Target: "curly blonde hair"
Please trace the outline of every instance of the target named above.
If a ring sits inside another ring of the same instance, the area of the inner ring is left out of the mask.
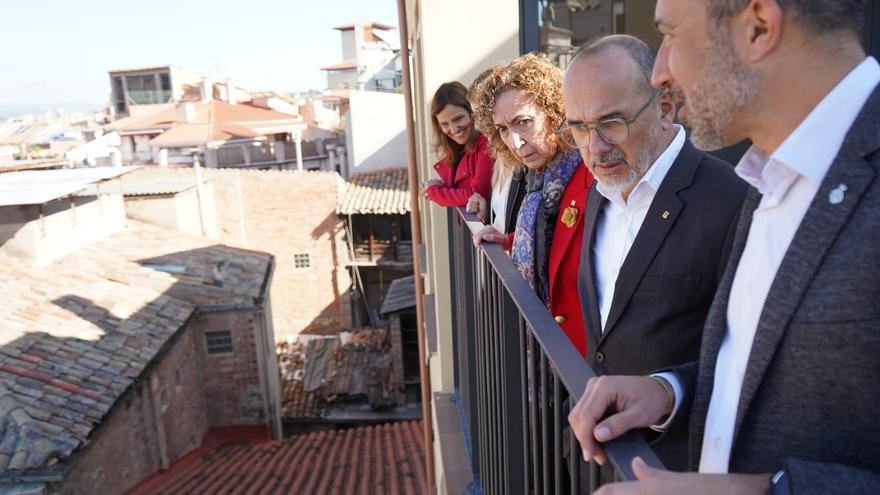
[[[565,110],[561,92],[563,75],[561,70],[550,62],[544,54],[528,53],[494,68],[475,88],[474,95],[477,105],[473,108],[476,128],[487,137],[494,156],[503,163],[508,165],[521,163],[519,159],[507,148],[495,127],[492,114],[497,98],[509,90],[518,89],[524,92],[546,114],[546,122],[554,130],[562,124],[565,118]],[[570,148],[564,140],[556,139],[558,148],[565,152]]]

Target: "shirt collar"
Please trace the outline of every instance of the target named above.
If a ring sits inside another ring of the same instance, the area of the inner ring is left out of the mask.
[[[838,152],[849,129],[880,80],[880,64],[872,57],[867,57],[836,85],[816,106],[779,147],[768,156],[752,146],[740,161],[736,168],[737,174],[764,194],[782,196],[800,175],[818,183],[822,181]]]
[[[649,187],[656,193],[668,172],[672,166],[684,145],[686,138],[686,133],[683,127],[677,124],[673,124],[676,131],[675,136],[668,146],[651,165],[639,180],[630,194],[630,201],[636,191],[645,187]],[[603,196],[617,206],[621,208],[626,208],[627,204],[619,190],[609,190],[602,185],[601,181],[597,181],[597,191]]]

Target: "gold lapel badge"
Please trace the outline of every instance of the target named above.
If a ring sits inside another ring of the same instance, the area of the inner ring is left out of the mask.
[[[664,220],[669,218],[670,212],[667,210],[663,212],[662,217]]]
[[[570,206],[565,208],[561,220],[566,227],[571,228],[576,224],[579,212],[577,208],[574,207],[576,201],[572,201]]]

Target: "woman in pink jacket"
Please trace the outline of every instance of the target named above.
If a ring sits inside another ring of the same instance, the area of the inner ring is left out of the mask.
[[[467,96],[467,88],[458,82],[449,82],[441,85],[435,93],[431,105],[432,124],[435,140],[434,145],[435,151],[444,157],[433,166],[440,179],[432,179],[423,183],[423,193],[427,198],[441,206],[465,206],[473,193],[478,193],[485,198],[491,197],[491,180],[494,161],[490,154],[486,138],[477,131],[473,119],[473,114]]]

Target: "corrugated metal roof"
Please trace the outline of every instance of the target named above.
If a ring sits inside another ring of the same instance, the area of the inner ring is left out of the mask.
[[[184,177],[166,178],[141,176],[136,174],[127,176],[122,179],[122,192],[124,196],[139,196],[176,194],[182,192],[192,189],[196,187],[196,181],[194,177]],[[204,183],[210,182],[210,179],[205,179]]]
[[[410,275],[405,277],[399,278],[392,281],[383,301],[380,312],[383,315],[404,309],[415,307],[415,291],[414,276]]]
[[[132,171],[138,167],[107,167],[43,170],[27,170],[0,174],[0,206],[40,204],[76,193],[98,182],[117,177]]]
[[[405,214],[410,212],[410,196],[408,185],[407,170],[402,168],[392,168],[354,175],[349,179],[346,193],[337,213],[345,215],[352,214]]]
[[[148,486],[137,487],[130,493],[143,494],[148,487],[151,494],[208,493],[245,494],[301,494],[320,495],[334,493],[352,493],[394,495],[401,494],[414,495],[428,493],[422,424],[420,420],[352,428],[345,430],[315,432],[260,444],[238,443],[227,443],[207,452],[176,476],[171,476],[161,485],[154,478]]]

